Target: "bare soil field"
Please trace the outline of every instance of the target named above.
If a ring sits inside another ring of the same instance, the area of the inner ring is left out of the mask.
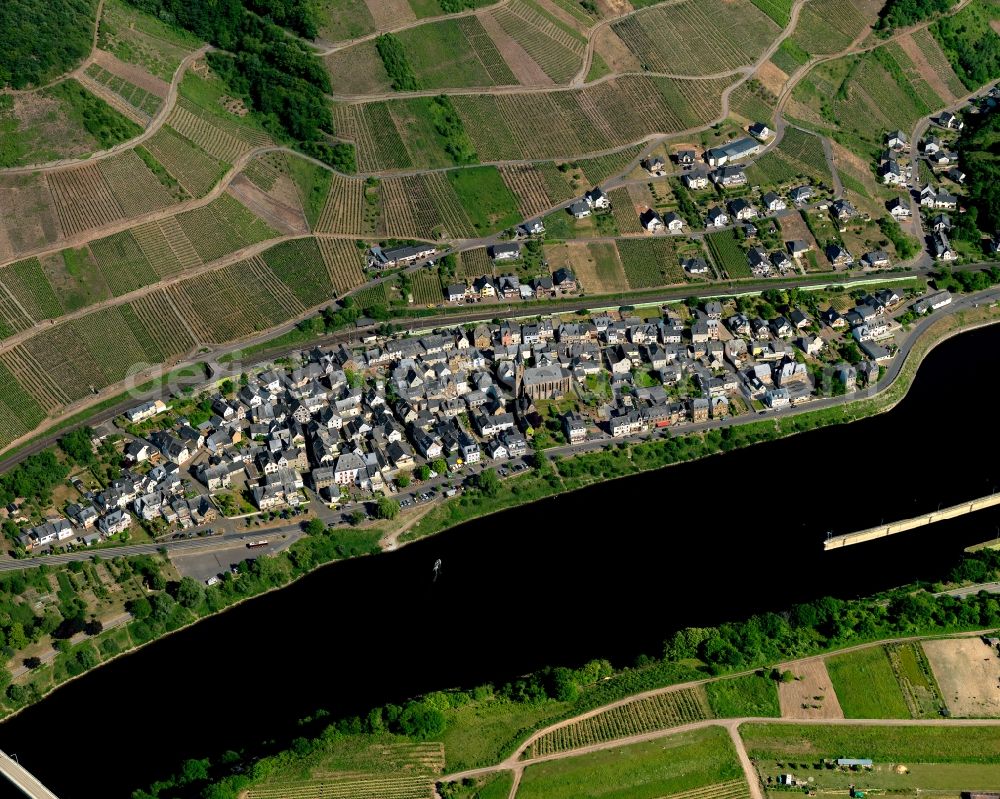
[[[936,93],[949,104],[954,102],[955,98],[941,74],[933,68],[917,44],[909,34],[895,40],[917,68],[920,75]]]
[[[636,72],[642,70],[642,66],[638,58],[632,53],[621,39],[608,25],[597,32],[594,39],[594,50],[605,62],[613,72]]]
[[[779,701],[782,718],[799,719],[840,719],[844,716],[823,659],[817,659],[792,666],[778,666],[783,671],[789,667],[798,679],[788,683],[778,682]]]
[[[391,91],[391,84],[390,80],[373,41],[367,41],[335,52],[324,58],[324,63],[339,94],[345,95],[360,94],[375,94]]]
[[[228,190],[231,195],[274,228],[284,233],[296,235],[308,233],[309,229],[303,213],[292,192],[285,202],[277,196],[273,196],[278,186],[277,182],[271,192],[267,194],[248,180],[244,175],[240,174],[232,182]]]
[[[758,69],[754,77],[767,89],[774,95],[779,95],[789,76],[771,61],[767,61]]]
[[[141,67],[121,61],[109,52],[99,49],[95,51],[93,60],[101,66],[131,83],[161,98],[165,98],[169,91],[169,84],[161,79],[152,75]]]
[[[962,638],[924,641],[923,648],[939,685],[943,697],[952,715],[958,717],[1000,717],[1000,660],[996,648],[989,646],[979,638]]]
[[[804,240],[814,248],[819,248],[816,241],[800,214],[796,213],[779,218],[782,230],[782,238],[785,241],[796,240]]]
[[[491,13],[485,12],[476,16],[483,27],[520,84],[528,86],[543,86],[554,85],[554,82],[530,56],[520,43],[507,34]]]
[[[24,146],[25,155],[23,159],[24,163],[41,163],[51,160],[83,156],[97,149],[97,142],[83,127],[70,121],[66,106],[60,101],[36,92],[13,94],[12,116],[18,120],[17,135]]]
[[[564,266],[574,271],[580,283],[589,294],[602,294],[629,291],[629,286],[616,247],[611,242],[595,242],[590,244],[582,243],[569,243],[547,250],[547,256],[553,272]]]
[[[377,30],[384,30],[408,22],[416,20],[416,16],[407,0],[364,0],[372,16]]]
[[[41,175],[28,176],[0,177],[0,259],[7,260],[18,253],[56,241],[61,236],[61,232],[45,177]]]

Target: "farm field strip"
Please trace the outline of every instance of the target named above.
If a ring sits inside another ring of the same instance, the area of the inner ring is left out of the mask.
[[[408,192],[408,185],[419,183],[419,176],[414,176],[410,178],[386,178],[380,184],[381,199],[384,212],[382,216],[382,221],[386,235],[393,238],[405,238],[418,235],[417,230],[418,222],[414,215],[420,210],[416,198],[411,197]]]
[[[432,172],[422,175],[424,187],[433,204],[437,217],[444,229],[445,238],[470,238],[475,236],[475,231],[456,193],[444,172]]]
[[[433,792],[432,777],[378,777],[374,776],[369,777],[341,780],[313,780],[290,782],[279,782],[279,784],[252,788],[248,794],[248,799],[431,799]]]
[[[167,124],[183,137],[188,139],[210,155],[220,161],[232,163],[251,150],[253,146],[241,140],[214,124],[204,116],[191,112],[181,101],[174,108],[167,120]]]
[[[53,172],[47,176],[61,226],[65,235],[69,236],[108,224],[123,218],[124,214],[100,169],[99,162],[77,168]]]
[[[177,275],[186,268],[190,268],[201,264],[200,259],[188,264],[182,263],[173,250],[159,222],[150,222],[131,229],[131,232],[143,255],[161,280]],[[176,223],[171,216],[170,220]]]
[[[91,242],[90,249],[98,266],[114,296],[120,296],[157,282],[158,276],[131,231],[127,230]]]
[[[330,300],[333,288],[317,242],[314,238],[303,238],[280,243],[251,260],[254,274],[274,292],[288,316],[295,316],[309,308]],[[260,273],[259,265],[264,265],[269,274]]]
[[[63,309],[37,258],[29,258],[14,263],[0,269],[0,284],[21,309],[31,317],[25,327],[29,327],[36,322],[48,319],[56,318],[62,314]]]
[[[365,186],[364,181],[335,174],[331,176],[329,192],[315,229],[319,233],[333,233],[366,235],[374,232],[373,226],[365,221]]]
[[[740,247],[732,230],[725,230],[706,235],[705,240],[708,246],[712,259],[719,270],[723,272],[731,279],[748,277],[752,275],[746,252]]]
[[[165,125],[143,144],[149,151],[192,197],[198,198],[206,195],[228,170],[229,165],[217,160],[172,129],[169,125]]]
[[[169,190],[133,150],[128,150],[123,153],[100,161],[100,169],[112,193],[119,205],[129,216],[156,211],[171,205],[174,199]]]
[[[337,296],[342,295],[363,284],[366,280],[363,270],[363,254],[354,243],[343,239],[333,239],[320,237],[318,241],[321,255],[329,276],[330,282]]]
[[[533,165],[513,165],[499,167],[500,173],[505,183],[518,200],[520,211],[526,219],[537,215],[548,209],[555,204],[549,196],[548,189],[544,175]]]
[[[224,194],[207,205],[178,214],[176,218],[181,230],[191,243],[200,258],[206,263],[216,260],[243,247],[275,237],[277,233],[229,194]]]
[[[429,269],[422,269],[412,274],[412,290],[414,303],[418,305],[436,305],[442,302],[444,298],[441,282],[436,273]]]
[[[685,274],[681,266],[680,248],[686,244],[690,244],[689,240],[675,236],[654,238],[618,239],[617,244],[625,274],[631,288],[648,288],[685,282]]]
[[[556,83],[565,83],[572,79],[581,66],[585,49],[584,43],[569,34],[523,3],[514,2],[491,11],[492,17],[511,38],[518,42],[531,59]]]
[[[792,41],[811,54],[833,54],[845,49],[864,29],[868,22],[863,12],[850,0],[843,2],[839,0],[810,0],[801,11],[798,24],[791,37]]]
[[[640,234],[644,231],[638,214],[626,187],[620,187],[609,192],[608,196],[612,204],[612,212],[620,233],[624,235]]]
[[[614,740],[657,730],[670,728],[713,717],[703,688],[698,687],[664,693],[631,702],[548,732],[533,741],[525,751],[523,757],[527,759],[573,750],[594,743]]]
[[[931,67],[944,82],[950,92],[956,97],[964,96],[967,91],[952,67],[950,62],[931,32],[929,28],[923,28],[911,34],[911,37]]]
[[[148,332],[155,345],[168,357],[187,352],[194,346],[195,342],[183,322],[177,314],[164,291],[158,291],[144,296],[130,303],[132,311],[139,322]]]
[[[358,166],[361,171],[373,172],[385,169],[403,169],[412,166],[412,161],[385,102],[377,102],[354,106],[355,120],[354,130],[356,139]]]
[[[460,18],[457,23],[493,84],[500,86],[518,84],[517,79],[493,41],[477,17]]]
[[[726,3],[721,0],[691,0],[677,5],[647,9],[612,24],[612,29],[648,70],[659,72],[689,75],[710,74],[751,64],[781,32],[776,24],[748,0]]]

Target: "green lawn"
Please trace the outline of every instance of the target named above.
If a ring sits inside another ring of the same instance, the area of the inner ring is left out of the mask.
[[[882,647],[875,647],[828,658],[826,662],[830,677],[846,718],[911,718],[910,713],[888,657]]]
[[[829,726],[782,724],[749,724],[741,726],[740,733],[752,758],[786,761],[793,759],[814,762],[824,758],[869,758],[878,762],[925,763],[987,763],[1000,764],[1000,727],[945,727],[913,726],[888,727],[843,725]]]
[[[524,737],[520,731],[532,729],[548,719],[554,720],[569,710],[571,704],[552,701],[536,704],[528,704],[491,701],[480,703],[476,702],[446,711],[447,729],[438,739],[445,744],[447,771],[456,771],[473,767],[491,765],[500,760],[514,742]]]
[[[491,165],[449,171],[447,175],[467,214],[478,232],[483,233],[499,230],[516,225],[521,219],[517,200],[504,182],[498,170]]]
[[[650,799],[718,783],[740,779],[743,775],[727,732],[714,726],[705,729],[634,745],[619,747],[586,755],[529,766],[525,771],[518,793],[518,799]]]
[[[712,682],[705,685],[711,708],[716,717],[722,718],[759,717],[768,716],[779,717],[780,713],[777,691],[774,681],[765,675],[745,675],[740,677]]]

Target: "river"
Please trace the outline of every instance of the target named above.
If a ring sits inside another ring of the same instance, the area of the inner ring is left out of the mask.
[[[853,597],[921,578],[932,579],[955,561],[964,546],[996,534],[1000,510],[992,510],[876,542],[824,553],[821,544],[827,530],[842,532],[934,509],[1000,488],[1000,469],[994,456],[999,431],[991,415],[1000,326],[965,334],[940,346],[926,359],[908,396],[889,414],[594,487],[482,519],[391,553],[328,566],[293,585],[210,619],[84,676],[0,726],[0,748],[18,758],[62,799],[124,796],[173,770],[183,758],[215,754],[288,731],[294,720],[322,706],[339,716],[430,690],[507,679],[550,663],[573,665],[598,656],[628,664],[638,653],[658,653],[663,639],[679,627],[711,624],[829,594]],[[438,557],[444,562],[440,578],[432,583],[430,570]]]

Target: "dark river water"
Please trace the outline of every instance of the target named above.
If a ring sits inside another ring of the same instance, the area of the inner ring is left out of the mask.
[[[211,755],[288,732],[295,720],[321,707],[341,716],[434,689],[504,680],[548,664],[572,665],[600,656],[625,665],[640,653],[659,653],[663,639],[679,627],[712,624],[828,594],[852,597],[914,580],[936,578],[956,560],[965,545],[996,535],[1000,511],[988,511],[880,541],[828,553],[821,551],[827,529],[841,532],[921,512],[1000,489],[996,425],[991,416],[1000,327],[965,334],[939,347],[927,358],[908,397],[889,414],[598,486],[484,519],[392,553],[329,566],[293,585],[199,624],[85,676],[0,726],[0,749],[14,754],[61,798],[122,797],[171,771],[186,757]],[[441,578],[432,584],[431,567],[438,557],[444,562]]]

